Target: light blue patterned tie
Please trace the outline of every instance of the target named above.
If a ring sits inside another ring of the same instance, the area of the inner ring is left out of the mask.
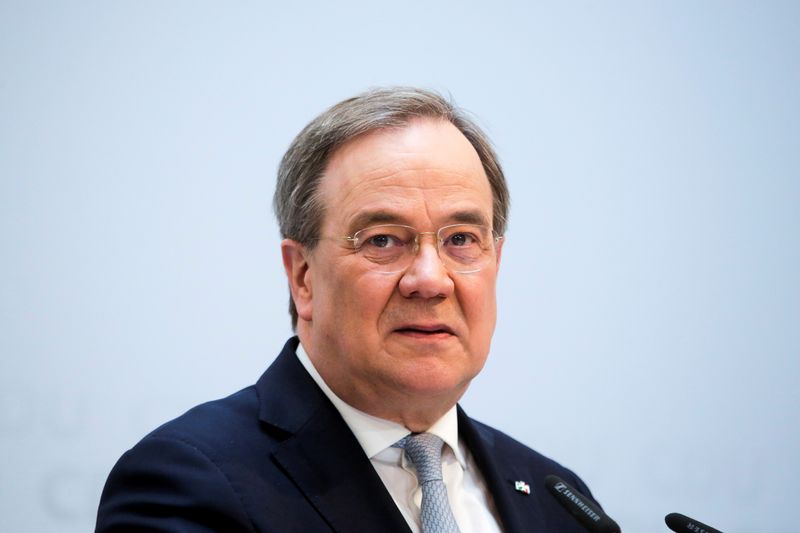
[[[458,533],[459,529],[449,504],[446,487],[443,481],[442,470],[442,454],[443,440],[434,434],[427,433],[409,434],[396,443],[395,447],[403,448],[416,469],[418,482],[422,490],[422,499],[420,513],[423,533]]]

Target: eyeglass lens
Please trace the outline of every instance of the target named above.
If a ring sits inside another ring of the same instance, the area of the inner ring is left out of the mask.
[[[378,225],[361,230],[355,233],[352,240],[356,251],[372,264],[374,270],[390,273],[405,270],[413,261],[422,238],[431,233],[421,233],[410,227],[401,225]],[[494,237],[488,226],[465,224],[447,226],[439,229],[436,235],[436,243],[440,258],[448,269],[457,273],[475,272],[485,266],[494,255]]]

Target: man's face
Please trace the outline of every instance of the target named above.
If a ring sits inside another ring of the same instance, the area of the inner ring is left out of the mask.
[[[334,152],[320,185],[324,211],[320,240],[312,252],[304,251],[307,268],[302,275],[304,291],[294,291],[300,317],[298,331],[317,369],[335,392],[353,406],[379,416],[390,417],[382,408],[403,399],[445,399],[454,404],[486,362],[496,318],[495,288],[501,241],[491,261],[478,272],[463,274],[450,272],[439,258],[433,236],[422,236],[412,264],[402,272],[391,274],[374,271],[374,265],[353,250],[352,243],[335,237],[348,236],[371,225],[391,223],[411,226],[422,232],[434,232],[444,226],[474,218],[491,227],[493,196],[479,157],[469,142],[450,122],[420,119],[401,129],[378,131],[352,140]]]

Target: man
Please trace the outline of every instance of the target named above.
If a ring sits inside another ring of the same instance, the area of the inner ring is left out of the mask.
[[[588,489],[573,473],[497,431],[467,417],[456,404],[485,363],[496,319],[495,288],[501,256],[509,197],[502,171],[485,135],[458,110],[437,94],[411,88],[376,89],[338,104],[315,119],[297,136],[281,162],[274,204],[283,236],[282,255],[291,293],[290,310],[296,335],[255,385],[222,400],[202,405],[151,433],[118,461],[109,478],[100,503],[97,530],[336,532],[387,531],[481,531],[578,532],[580,526],[542,489],[544,476],[555,473],[588,494]]]

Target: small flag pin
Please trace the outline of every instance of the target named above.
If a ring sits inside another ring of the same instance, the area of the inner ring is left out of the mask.
[[[530,487],[526,482],[522,481],[515,481],[515,490],[516,490],[527,495],[530,495]]]

